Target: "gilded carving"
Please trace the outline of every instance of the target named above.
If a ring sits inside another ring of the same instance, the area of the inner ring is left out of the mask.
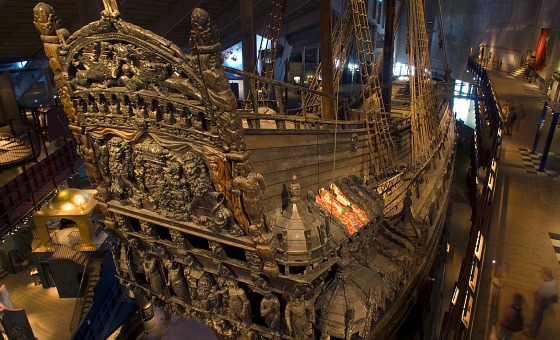
[[[286,324],[289,334],[293,335],[297,339],[309,339],[313,338],[312,322],[314,319],[314,310],[312,305],[305,298],[305,294],[298,291],[292,299],[287,304],[285,310],[285,316]]]
[[[256,245],[256,252],[263,264],[263,268],[262,269],[265,274],[269,276],[274,277],[278,275],[279,271],[278,265],[276,263],[276,245],[273,239],[273,235],[270,233],[262,233],[260,229],[253,225],[250,225],[250,233]]]
[[[223,59],[221,52],[221,45],[218,41],[218,36],[217,31],[210,18],[208,13],[198,8],[193,11],[191,19],[192,27],[190,41],[194,52],[198,57],[198,65],[203,78],[216,120],[219,135],[223,137],[223,147],[226,152],[233,151],[241,152],[245,150],[245,145],[242,126],[241,119],[237,113],[236,99],[232,92],[227,78],[221,66]]]
[[[62,25],[52,7],[44,3],[38,3],[34,8],[34,25],[41,35],[41,39],[43,42],[45,53],[49,59],[49,64],[54,74],[55,84],[59,90],[59,94],[66,113],[69,119],[71,124],[76,123],[77,119],[68,88],[66,86],[66,82],[58,53],[59,46],[66,44],[66,40],[70,34]]]
[[[233,186],[232,169],[231,165],[224,155],[216,150],[216,149],[205,146],[203,149],[203,154],[208,165],[210,175],[214,183],[216,191],[222,193],[226,198],[226,205],[231,208],[232,211],[238,224],[247,235],[250,224],[244,212],[240,195],[234,194],[231,189]]]
[[[172,289],[175,295],[184,300],[189,298],[189,293],[187,284],[185,278],[183,274],[183,270],[182,265],[178,263],[173,261],[168,261],[166,266],[168,273],[168,284]]]
[[[244,209],[251,224],[256,226],[259,229],[265,229],[265,217],[264,212],[266,192],[265,193],[266,187],[263,176],[259,173],[254,171],[252,167],[249,163],[237,163],[237,175],[233,180],[233,193],[240,196],[242,200]]]
[[[227,279],[226,284],[227,288],[219,291],[216,293],[223,295],[225,300],[227,301],[228,311],[229,316],[233,319],[245,323],[251,323],[251,316],[250,303],[248,299],[244,290],[237,285],[237,282],[232,279]]]
[[[143,261],[143,267],[146,278],[152,290],[157,296],[161,297],[165,297],[165,286],[164,281],[162,277],[157,258],[149,253],[145,253]]]
[[[279,299],[269,290],[268,290],[261,301],[260,308],[260,315],[264,317],[267,327],[275,333],[280,333],[281,329],[281,307]]]

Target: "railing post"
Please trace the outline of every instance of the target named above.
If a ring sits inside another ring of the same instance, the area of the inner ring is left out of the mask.
[[[307,114],[306,104],[305,95],[304,91],[300,91],[301,99],[301,105],[302,115],[305,119]]]
[[[251,93],[251,99],[253,108],[253,112],[256,116],[258,114],[258,110],[257,95],[256,83],[254,79],[250,79],[249,82],[250,89],[249,90],[250,95]]]
[[[278,86],[274,86],[275,96],[276,101],[278,109],[278,114],[284,114],[284,109],[281,92],[283,90]]]

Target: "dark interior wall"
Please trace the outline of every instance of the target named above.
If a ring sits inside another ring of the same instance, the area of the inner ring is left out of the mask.
[[[49,263],[52,276],[56,284],[57,290],[60,298],[77,298],[79,294],[79,290],[81,281],[80,278],[84,271],[84,265],[65,259],[51,259]]]
[[[478,46],[483,42],[486,46],[486,54],[491,51],[495,57],[502,59],[502,71],[511,71],[520,67],[521,58],[527,50],[534,50],[541,27],[551,27],[552,31],[557,30],[559,25],[554,18],[559,9],[558,1],[546,0],[484,0],[466,1],[442,0],[442,8],[444,28],[449,59],[454,76],[460,79],[468,80],[465,74],[467,56],[472,47],[474,56],[478,54]],[[440,60],[439,54],[433,52],[437,51],[438,39],[432,39],[432,56]]]
[[[33,237],[29,226],[21,226],[21,228],[15,229],[10,233],[3,235],[3,240],[0,244],[0,267],[12,273],[15,273],[23,269],[25,265],[24,263],[13,263],[12,258],[10,256],[10,251],[17,251],[21,257],[21,260],[30,260],[31,245]]]
[[[0,125],[4,125],[7,123],[7,119],[16,119],[20,117],[19,108],[14,92],[11,77],[9,72],[2,72],[0,75]]]

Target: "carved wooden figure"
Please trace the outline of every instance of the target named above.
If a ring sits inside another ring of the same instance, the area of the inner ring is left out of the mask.
[[[260,308],[260,313],[265,319],[267,326],[275,333],[280,333],[281,329],[281,307],[279,299],[270,291],[266,291],[265,295],[261,301]]]
[[[168,274],[168,281],[175,294],[183,300],[188,299],[189,297],[189,292],[185,278],[183,274],[183,270],[182,265],[174,261],[170,261],[167,266]]]

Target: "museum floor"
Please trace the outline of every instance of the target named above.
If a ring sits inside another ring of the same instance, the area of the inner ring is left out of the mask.
[[[560,235],[560,210],[556,206],[560,199],[559,181],[560,165],[560,147],[557,136],[553,142],[545,173],[537,173],[538,161],[531,158],[527,151],[532,146],[538,121],[546,96],[540,94],[535,86],[504,72],[488,71],[494,88],[501,102],[505,103],[506,99],[513,99],[516,106],[524,105],[527,115],[520,123],[519,131],[513,130],[513,136],[504,136],[490,229],[478,301],[476,307],[472,339],[491,339],[492,327],[500,317],[500,312],[510,300],[513,293],[522,293],[525,297],[524,311],[526,323],[530,321],[533,309],[532,296],[539,283],[541,266],[550,266],[555,277],[560,278],[560,254],[555,253],[555,248],[560,253],[560,241],[551,240],[551,233]],[[27,311],[36,339],[68,339],[70,335],[68,328],[76,299],[58,299],[55,288],[45,289],[34,285],[32,277],[26,271],[15,274],[10,274],[0,279],[0,284],[6,284],[15,308],[23,308]],[[450,242],[451,246],[442,308],[447,309],[450,293],[456,279],[464,255],[470,227],[470,208],[459,186],[455,192]],[[155,326],[148,334],[144,334],[140,339],[215,339],[204,325],[177,317],[165,321],[162,311],[156,311]],[[546,311],[539,339],[560,339],[560,304],[555,304]],[[550,123],[548,118],[538,150],[542,152]],[[464,169],[457,168],[457,182],[463,180]],[[522,332],[514,335],[513,339],[526,339]]]

